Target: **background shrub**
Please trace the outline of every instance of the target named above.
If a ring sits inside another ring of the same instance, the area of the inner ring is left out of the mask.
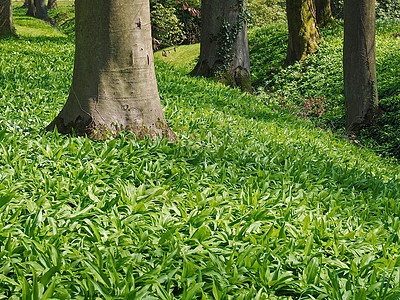
[[[249,27],[257,26],[258,27],[271,23],[281,22],[285,22],[286,20],[285,1],[279,0],[248,0],[248,8],[250,12],[251,16],[249,20]]]

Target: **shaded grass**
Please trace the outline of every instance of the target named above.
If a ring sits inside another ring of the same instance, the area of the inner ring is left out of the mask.
[[[65,37],[65,35],[73,36],[75,23],[74,20],[74,1],[58,1],[57,7],[49,11],[49,17],[54,19],[57,25],[55,26],[43,21],[26,15],[27,9],[22,7],[23,2],[19,1],[15,1],[13,4],[13,16],[14,26],[16,27],[17,33],[20,37]]]

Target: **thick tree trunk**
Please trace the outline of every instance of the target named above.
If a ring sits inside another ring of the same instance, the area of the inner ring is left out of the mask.
[[[47,9],[50,10],[56,7],[57,5],[57,0],[48,0]]]
[[[34,0],[35,5],[36,9],[36,13],[35,17],[36,17],[43,20],[48,21],[49,21],[49,18],[47,9],[46,0]]]
[[[191,73],[193,76],[218,77],[224,82],[233,86],[238,86],[245,90],[251,90],[250,71],[250,65],[247,36],[247,27],[245,17],[245,12],[246,8],[244,0],[203,0],[201,8],[202,25],[201,26],[201,36],[200,57],[198,63]]]
[[[11,0],[0,0],[0,37],[3,37],[11,35],[16,35],[15,32],[12,21],[12,11]]]
[[[289,36],[288,48],[286,60],[286,65],[290,65],[296,61],[303,61],[307,55],[315,52],[318,48],[317,41],[321,38],[317,28],[314,13],[314,5],[312,0],[287,0],[286,3],[288,24]]]
[[[36,7],[34,1],[35,0],[27,0],[27,5],[28,9],[26,15],[28,16],[32,16],[32,17],[36,16]]]
[[[346,0],[344,7],[344,44],[343,57],[345,98],[346,110],[346,128],[349,133],[358,133],[361,124],[369,123],[373,121],[378,111],[378,102],[375,55],[375,0]]]
[[[315,5],[317,24],[319,28],[322,28],[328,26],[334,21],[334,19],[332,15],[331,6],[331,1],[329,0],[315,0]]]
[[[43,20],[46,21],[50,21],[48,14],[46,2],[46,0],[28,0],[28,9],[27,14],[28,16],[32,16]]]
[[[167,124],[162,109],[157,88],[152,47],[149,0],[76,0],[76,46],[74,72],[69,97],[63,109],[47,129],[51,130],[57,127],[58,131],[65,134],[71,134],[73,130],[78,135],[87,135],[94,138],[101,138],[108,133],[114,133],[125,130],[134,132],[137,138],[148,136],[152,138],[163,137],[174,140],[175,136]]]

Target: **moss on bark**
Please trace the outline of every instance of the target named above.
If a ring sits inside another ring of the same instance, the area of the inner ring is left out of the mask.
[[[316,25],[316,21],[313,13],[314,9],[313,2],[312,0],[287,0],[286,3],[289,34],[289,38],[287,55],[285,63],[287,66],[297,61],[302,61],[310,54],[316,52],[318,48],[317,41],[320,40],[320,35]]]

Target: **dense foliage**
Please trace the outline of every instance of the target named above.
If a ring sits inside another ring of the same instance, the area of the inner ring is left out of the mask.
[[[400,0],[378,0],[375,2],[376,10],[376,17],[383,19],[400,19]],[[331,0],[332,12],[335,18],[339,19],[343,19],[343,14],[344,0]]]
[[[390,19],[396,19],[394,18],[400,19],[400,0],[381,0],[376,2],[376,14],[377,18]]]
[[[153,36],[162,43],[158,45],[158,49],[183,43],[188,44],[199,42],[200,38],[201,2],[193,0],[189,1],[163,0],[151,0],[151,6],[152,16]],[[260,27],[270,23],[281,22],[286,22],[285,0],[248,0],[247,5],[249,16],[247,19],[249,27]],[[198,15],[191,10],[192,8],[200,14]],[[176,38],[171,38],[172,35]]]
[[[192,44],[200,41],[200,8],[201,4],[200,0],[194,0],[180,1],[174,0],[151,0],[150,3],[151,6],[152,22],[154,37],[159,40],[161,44],[157,46],[162,49],[166,46],[170,46],[184,43],[185,44]],[[180,38],[171,39],[170,34]]]
[[[399,210],[400,184],[400,167],[378,157],[368,150],[358,148],[292,115],[276,111],[263,100],[208,80],[188,77],[159,61],[157,68],[158,82],[166,117],[181,140],[177,143],[136,141],[128,135],[104,141],[62,136],[41,131],[61,108],[68,94],[73,64],[73,42],[43,25],[42,37],[26,37],[17,17],[16,23],[21,39],[5,39],[0,45],[0,289],[0,298],[7,299],[196,299],[298,299],[395,298],[400,296]]]

